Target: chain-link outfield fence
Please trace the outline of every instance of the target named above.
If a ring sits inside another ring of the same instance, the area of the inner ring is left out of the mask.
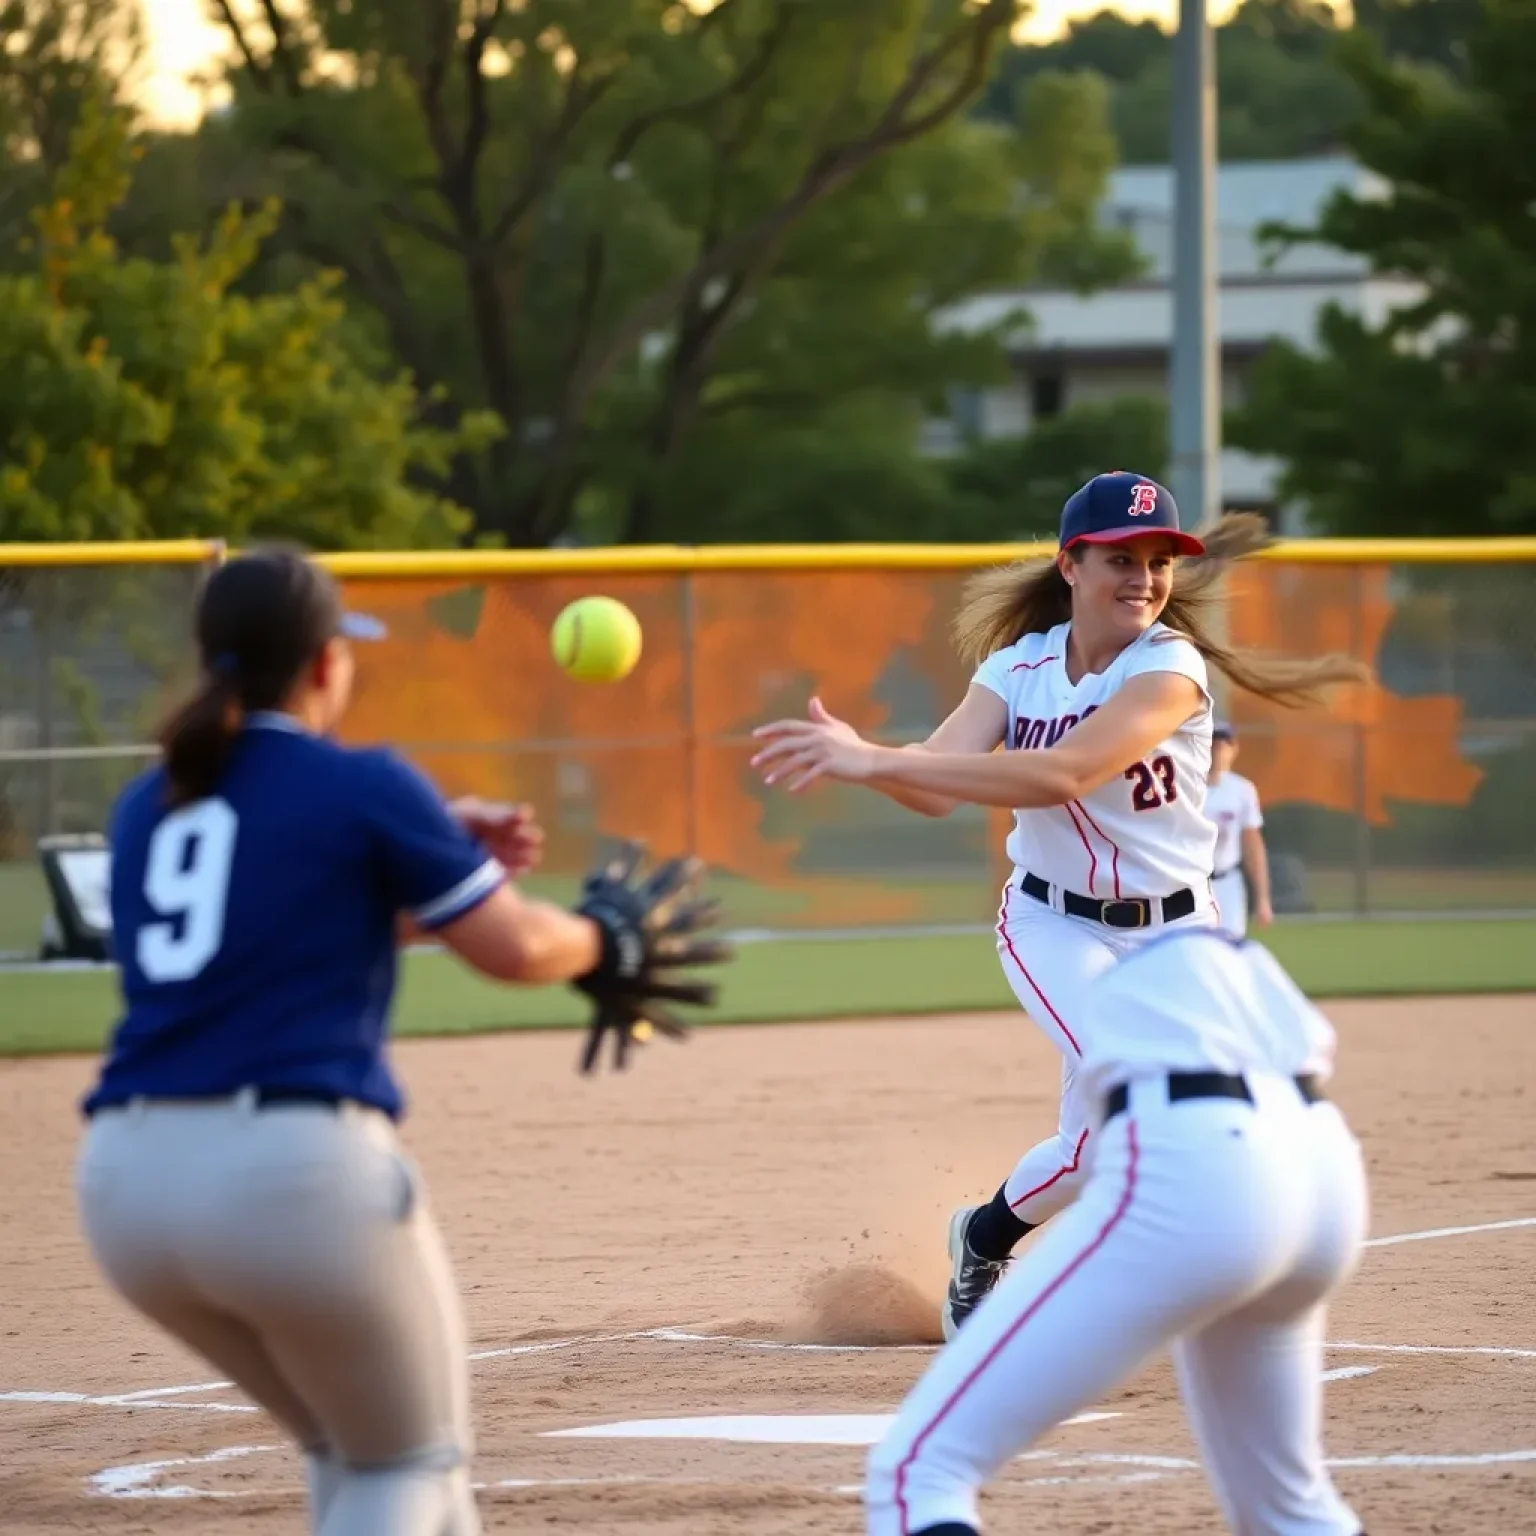
[[[35,847],[38,838],[51,832],[102,832],[118,789],[154,758],[150,740],[157,712],[193,672],[188,639],[192,605],[202,573],[219,557],[219,546],[199,541],[104,547],[0,545],[0,954],[37,952],[46,903]]]
[[[821,694],[831,708],[885,741],[920,740],[963,694],[967,679],[949,647],[948,627],[969,570],[1030,552],[1010,547],[827,546],[327,557],[353,605],[386,621],[389,638],[364,648],[347,738],[394,743],[450,790],[532,800],[550,832],[543,888],[567,891],[601,838],[640,834],[660,850],[693,849],[713,865],[737,926],[775,929],[924,927],[986,923],[995,909],[1006,815],[974,810],[938,822],[910,815],[863,791],[833,787],[798,798],[764,790],[749,766],[752,727]],[[1242,735],[1238,768],[1259,785],[1280,910],[1314,914],[1536,911],[1536,541],[1291,542],[1233,573],[1226,624],[1235,642],[1295,654],[1344,649],[1376,667],[1376,685],[1342,691],[1328,709],[1284,712],[1238,696],[1222,699]],[[188,673],[191,599],[214,546],[0,552],[0,951],[35,951],[44,909],[34,844],[47,831],[103,830],[112,795],[149,758],[150,725]],[[628,602],[644,625],[645,651],[635,673],[616,685],[575,685],[552,664],[547,630],[566,601],[599,590]]]

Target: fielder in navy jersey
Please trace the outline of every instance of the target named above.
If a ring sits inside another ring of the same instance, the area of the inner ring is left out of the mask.
[[[468,799],[447,806],[429,781],[390,750],[345,748],[328,737],[349,701],[354,667],[348,640],[377,634],[375,623],[343,612],[329,576],[294,550],[265,548],[214,571],[200,597],[196,624],[202,681],[162,729],[163,760],[124,791],[110,823],[112,924],[125,1008],[84,1109],[89,1121],[76,1178],[86,1238],[111,1283],[137,1309],[229,1375],[290,1432],[306,1454],[313,1531],[325,1536],[471,1536],[480,1530],[468,1473],[471,1440],[465,1328],[449,1264],[418,1173],[395,1139],[404,1099],[385,1054],[400,937],[430,933],[482,974],[513,983],[573,982],[595,1003],[585,1067],[612,1036],[620,1062],[639,1022],[682,1034],[669,1002],[709,1002],[713,989],[685,972],[729,955],[708,933],[714,909],[695,897],[697,865],[673,859],[643,879],[634,845],[589,875],[576,911],[520,897],[507,880],[536,861],[541,834],[527,812]]]

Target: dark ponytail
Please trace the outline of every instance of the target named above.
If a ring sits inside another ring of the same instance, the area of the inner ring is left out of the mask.
[[[240,731],[244,712],[235,682],[229,675],[212,672],[204,676],[195,691],[165,718],[158,733],[172,806],[182,806],[210,796],[220,781]]]
[[[293,546],[268,546],[239,555],[211,572],[199,596],[194,630],[203,673],[194,691],[166,716],[158,732],[171,805],[181,806],[217,793],[249,714],[280,709],[300,682],[306,667],[342,626],[339,597],[329,576]]]

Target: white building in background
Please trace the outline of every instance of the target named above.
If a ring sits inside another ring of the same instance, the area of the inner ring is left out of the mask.
[[[1036,289],[978,297],[954,308],[949,319],[960,326],[994,323],[999,315],[1022,305],[1033,320],[1011,349],[1016,381],[958,402],[959,422],[932,422],[925,440],[931,451],[946,452],[964,429],[989,438],[1027,432],[1033,422],[1076,403],[1141,393],[1167,395],[1172,319],[1173,177],[1169,166],[1121,168],[1113,176],[1104,207],[1104,220],[1132,234],[1146,261],[1145,273],[1127,284],[1083,297],[1066,290]],[[1314,225],[1330,195],[1342,188],[1368,195],[1380,182],[1345,156],[1288,161],[1238,163],[1217,168],[1216,186],[1220,361],[1224,407],[1241,404],[1246,370],[1273,337],[1311,346],[1320,309],[1330,302],[1375,320],[1414,297],[1411,284],[1373,277],[1358,259],[1324,246],[1296,247],[1271,261],[1259,242],[1259,228],[1271,221],[1303,226]],[[1220,497],[1225,508],[1274,509],[1275,463],[1234,450],[1224,450],[1220,462]]]

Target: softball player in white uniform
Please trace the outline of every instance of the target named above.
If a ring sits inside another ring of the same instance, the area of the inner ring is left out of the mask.
[[[1245,1536],[1356,1536],[1362,1525],[1331,1484],[1321,1448],[1323,1329],[1328,1298],[1356,1266],[1367,1225],[1367,1187],[1361,1151],[1340,1112],[1322,1096],[1335,1048],[1333,1031],[1266,951],[1215,929],[1185,929],[1135,949],[1088,989],[1088,1044],[1078,1073],[1098,1127],[1082,1195],[1017,1265],[919,1381],[870,1460],[865,1494],[869,1536],[976,1536],[978,1490],[1000,1467],[1059,1422],[1101,1398],[1163,1346],[1172,1343],[1180,1391],[1227,1526]]]
[[[1213,888],[1222,927],[1239,936],[1246,934],[1249,919],[1248,886],[1251,881],[1255,896],[1253,918],[1262,927],[1273,922],[1267,856],[1262,835],[1264,821],[1256,785],[1231,769],[1237,752],[1236,734],[1230,725],[1218,724],[1213,731],[1211,765],[1205,810],[1216,829]]]
[[[757,729],[766,744],[754,758],[768,782],[799,790],[820,776],[862,782],[924,815],[944,815],[962,802],[1015,809],[1008,851],[1016,870],[1004,891],[997,929],[1002,964],[1020,1003],[1063,1053],[1062,1096],[1058,1132],[1026,1153],[989,1203],[956,1211],[948,1235],[953,1274],[941,1321],[949,1338],[1000,1278],[1019,1239],[1074,1199],[1083,1177],[1092,1111],[1079,1086],[1079,1066],[1090,1043],[1084,1009],[1088,986],[1131,949],[1173,926],[1213,926],[1218,920],[1210,883],[1216,833],[1204,807],[1212,725],[1207,659],[1245,688],[1283,702],[1307,699],[1318,685],[1363,674],[1348,659],[1268,663],[1227,650],[1205,631],[1202,597],[1220,571],[1211,561],[1174,570],[1178,555],[1206,555],[1205,544],[1179,528],[1177,507],[1167,489],[1143,476],[1116,471],[1096,477],[1069,498],[1063,510],[1056,558],[978,577],[955,626],[962,652],[978,664],[966,697],[923,745],[897,749],[870,744],[813,698],[807,720],[780,720]],[[1233,518],[1215,541],[1223,556],[1256,547],[1251,521]]]

